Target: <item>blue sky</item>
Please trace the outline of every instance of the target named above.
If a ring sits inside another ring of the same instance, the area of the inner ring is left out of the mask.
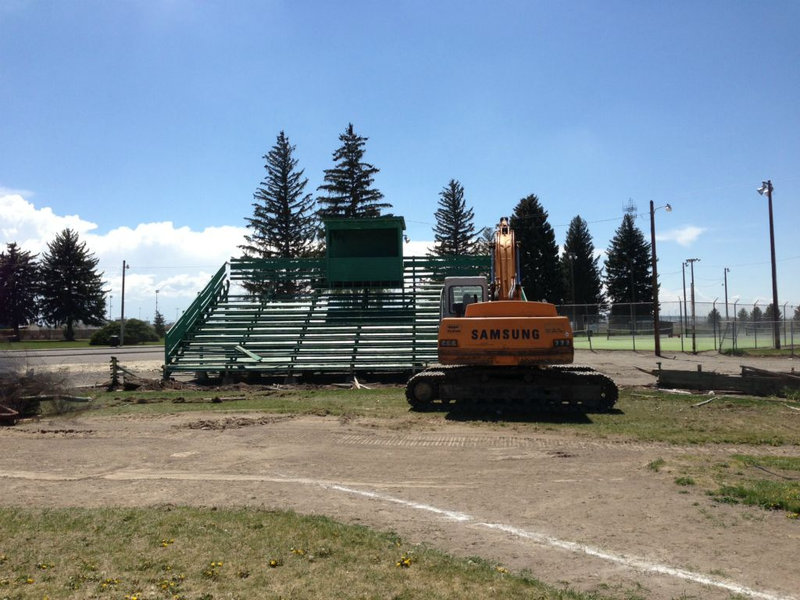
[[[701,258],[695,266],[698,299],[723,298],[723,268],[729,267],[729,296],[747,304],[770,302],[771,288],[767,202],[754,191],[765,178],[773,180],[779,303],[800,304],[800,248],[795,241],[800,185],[800,3],[793,1],[751,2],[529,1],[459,2],[118,0],[43,1],[0,0],[0,243],[14,241],[37,252],[63,227],[73,226],[100,260],[113,296],[119,289],[122,259],[132,264],[126,283],[127,315],[151,318],[157,288],[161,311],[171,320],[235,250],[252,209],[252,194],[264,174],[262,157],[284,129],[314,192],[349,121],[368,140],[365,159],[381,169],[375,181],[415,242],[431,240],[438,194],[452,177],[462,182],[478,227],[493,225],[526,195],[537,193],[562,244],[569,220],[579,214],[588,221],[597,250],[606,250],[630,200],[643,213],[637,223],[649,238],[648,202],[674,207],[656,212],[662,301],[682,296],[681,263],[685,258]]]

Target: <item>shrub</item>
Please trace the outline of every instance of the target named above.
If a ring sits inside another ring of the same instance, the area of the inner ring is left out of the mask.
[[[126,319],[125,324],[125,337],[124,341],[125,345],[135,345],[143,342],[158,341],[159,338],[153,327],[149,323],[136,319]],[[112,336],[120,337],[120,321],[116,320],[108,323],[102,328],[94,333],[90,340],[90,345],[110,345]]]

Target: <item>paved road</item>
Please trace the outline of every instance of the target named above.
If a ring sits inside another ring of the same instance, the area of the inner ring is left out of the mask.
[[[164,346],[143,346],[141,347],[117,348],[108,347],[94,348],[76,348],[41,350],[0,351],[0,369],[57,371],[67,376],[69,385],[83,387],[99,385],[108,380],[111,356],[116,356],[124,367],[143,377],[157,379],[161,378],[161,367],[164,362]]]
[[[61,349],[0,351],[0,360],[29,360],[38,364],[54,365],[84,363],[89,364],[108,363],[112,355],[131,361],[142,361],[163,360],[164,350],[163,346],[143,346],[141,347],[117,348],[110,347],[88,348],[71,348]]]

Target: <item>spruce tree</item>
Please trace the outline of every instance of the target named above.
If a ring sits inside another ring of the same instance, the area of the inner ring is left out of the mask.
[[[514,232],[520,251],[520,266],[522,285],[528,299],[536,301],[542,300],[556,304],[564,303],[564,289],[558,250],[554,230],[547,221],[548,214],[541,205],[537,196],[532,194],[520,200],[514,210],[509,223]]]
[[[782,312],[779,307],[776,311],[774,306],[771,302],[767,307],[764,313],[764,320],[771,322],[778,321],[782,320]]]
[[[43,255],[41,263],[41,290],[42,316],[49,324],[66,324],[65,335],[66,340],[74,340],[74,324],[80,322],[86,325],[103,325],[105,310],[105,298],[103,290],[102,273],[97,273],[96,268],[99,261],[87,249],[85,243],[79,241],[78,234],[70,229],[65,229],[48,244],[48,249]]]
[[[582,329],[588,315],[597,315],[600,307],[604,301],[600,271],[598,264],[599,256],[595,256],[595,250],[587,222],[578,215],[571,220],[566,236],[561,260],[564,279],[565,301],[573,306],[569,314],[578,328]]]
[[[491,255],[494,245],[495,227],[486,226],[482,228],[478,234],[476,252],[479,255]]]
[[[166,333],[166,321],[164,315],[160,311],[156,310],[154,317],[153,328],[159,338],[163,338]],[[127,326],[126,328],[126,335],[127,333]],[[127,340],[127,334],[126,337]]]
[[[308,180],[303,177],[304,170],[297,170],[298,161],[293,156],[295,149],[282,130],[278,135],[275,144],[268,153],[264,155],[266,175],[254,194],[253,216],[245,219],[249,233],[245,235],[246,243],[240,246],[246,256],[260,258],[292,258],[305,257],[311,254],[316,221],[313,212],[313,200],[311,194],[304,193]]]
[[[763,318],[764,314],[761,308],[755,305],[750,315],[750,320],[754,323],[760,322]]]
[[[605,280],[608,300],[612,301],[611,314],[622,320],[629,319],[632,313],[637,320],[652,315],[653,290],[652,285],[650,245],[646,240],[641,230],[636,227],[632,209],[626,213],[609,246],[605,263]],[[631,311],[631,304],[635,305]]]
[[[269,153],[264,155],[266,175],[254,194],[253,216],[246,219],[249,233],[245,235],[245,244],[240,246],[246,256],[254,258],[278,258],[282,259],[305,258],[313,254],[317,227],[316,216],[313,211],[314,202],[310,193],[304,193],[308,180],[303,177],[304,170],[297,168],[298,161],[293,157],[295,146],[291,145],[285,133],[281,131]],[[287,266],[275,272],[275,277],[266,282],[257,276],[243,282],[243,286],[251,293],[260,295],[283,294],[292,294],[305,286],[305,282],[300,281],[297,269]]]
[[[20,336],[20,326],[28,324],[35,321],[37,317],[37,295],[39,280],[39,269],[35,260],[36,256],[26,251],[20,250],[15,242],[7,243],[7,251],[0,254],[0,322],[11,327],[14,332],[14,339],[19,342]]]
[[[327,193],[316,198],[320,206],[318,212],[319,218],[359,218],[380,216],[382,209],[391,207],[389,203],[381,202],[383,195],[378,189],[373,188],[374,176],[380,170],[363,160],[365,142],[369,139],[355,133],[351,122],[344,133],[338,136],[343,145],[333,153],[334,168],[324,170],[324,184],[317,188]]]
[[[436,224],[434,228],[435,245],[432,254],[436,256],[461,256],[472,255],[477,252],[478,246],[475,238],[474,217],[473,209],[466,207],[464,196],[464,189],[459,181],[451,179],[448,185],[444,187],[440,193],[439,206],[435,213]]]
[[[737,314],[737,318],[741,325],[742,324],[747,323],[750,319],[750,313],[748,312],[746,308],[740,308]]]

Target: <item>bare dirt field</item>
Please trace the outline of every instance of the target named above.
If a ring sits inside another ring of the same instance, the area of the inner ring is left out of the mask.
[[[553,432],[531,434],[519,425],[451,422],[421,427],[374,420],[212,413],[190,413],[148,418],[82,416],[42,420],[0,429],[0,504],[18,506],[146,506],[166,503],[211,506],[254,506],[328,515],[339,520],[395,531],[409,541],[425,543],[462,556],[479,556],[515,570],[527,569],[545,582],[619,597],[672,598],[800,598],[800,570],[797,566],[800,523],[778,512],[713,503],[701,490],[677,488],[673,475],[647,468],[652,461],[697,454],[721,462],[743,448],[724,446],[687,447],[596,438]],[[633,367],[656,368],[654,356],[628,352],[580,353],[576,362],[592,365],[624,385],[649,385],[655,380]],[[737,373],[741,364],[788,371],[798,363],[789,359],[745,359],[707,355],[664,358],[665,368],[697,368]],[[798,447],[761,447],[745,449],[748,454],[798,455]],[[159,367],[143,363],[129,366],[146,375]],[[73,373],[85,380],[91,373],[75,366]]]

